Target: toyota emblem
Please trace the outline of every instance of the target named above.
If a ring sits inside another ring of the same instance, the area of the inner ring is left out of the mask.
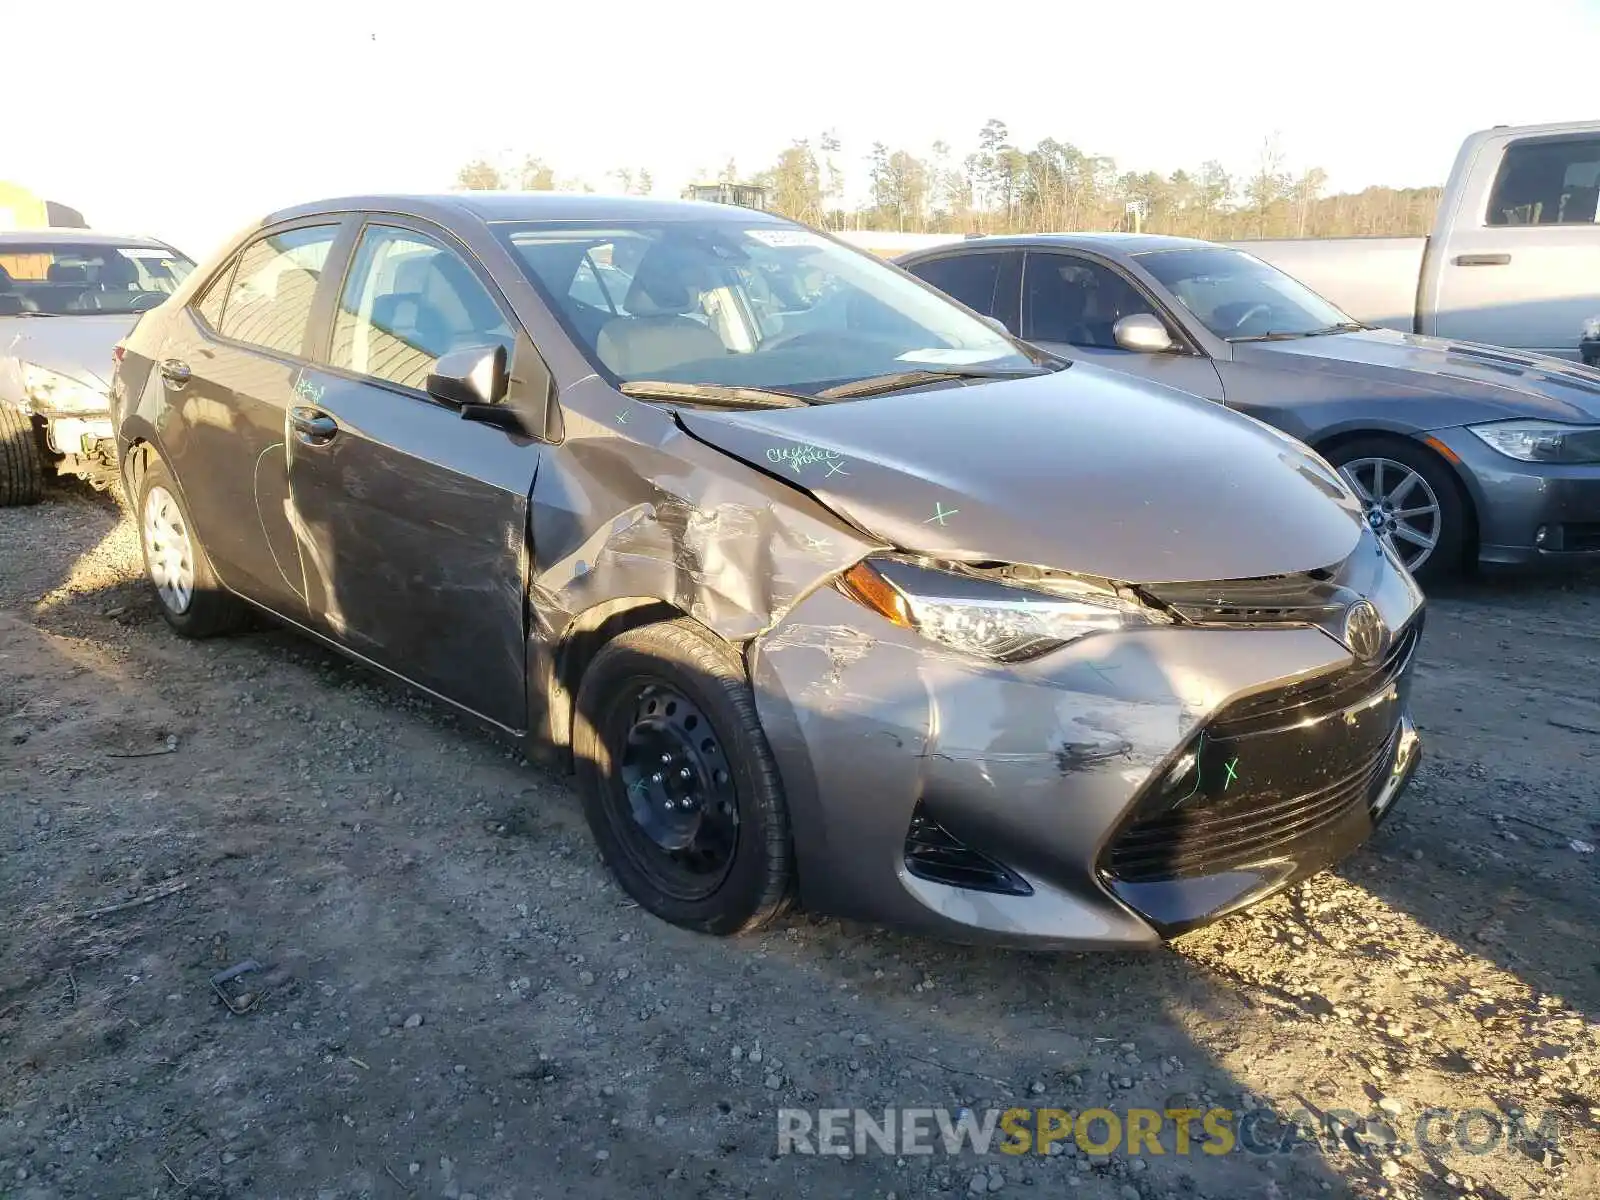
[[[1344,618],[1344,642],[1353,655],[1362,663],[1369,663],[1379,657],[1385,646],[1388,631],[1380,614],[1369,601],[1361,600],[1349,607]]]

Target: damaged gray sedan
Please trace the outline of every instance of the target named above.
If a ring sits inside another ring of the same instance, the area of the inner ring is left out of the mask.
[[[587,816],[605,859],[628,894],[669,922],[724,935],[768,923],[791,903],[961,939],[1078,947],[1146,945],[1239,908],[1339,859],[1388,812],[1419,758],[1406,695],[1423,613],[1420,593],[1327,463],[1284,434],[1185,394],[1042,355],[889,265],[770,214],[707,205],[588,197],[474,195],[334,200],[273,214],[142,320],[127,340],[112,388],[121,459],[156,594],[169,624],[191,637],[225,632],[257,608],[454,705],[577,773]]]

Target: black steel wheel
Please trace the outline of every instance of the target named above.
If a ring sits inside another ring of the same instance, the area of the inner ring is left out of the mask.
[[[792,888],[792,854],[787,815],[771,753],[762,733],[741,659],[731,648],[692,622],[679,620],[630,630],[607,643],[585,672],[578,696],[573,750],[587,817],[606,862],[628,894],[662,919],[703,932],[730,934],[765,925],[786,909]]]

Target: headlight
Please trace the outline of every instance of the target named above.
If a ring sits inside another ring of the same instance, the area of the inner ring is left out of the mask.
[[[956,649],[998,661],[1013,662],[1029,659],[1092,634],[1157,623],[1158,619],[1137,602],[1123,597],[1110,585],[1060,574],[1048,576],[1049,592],[981,579],[882,555],[861,562],[840,577],[840,590],[893,622]]]
[[[1600,462],[1600,426],[1581,426],[1539,421],[1508,421],[1467,427],[1479,438],[1498,452],[1519,461],[1570,464]]]
[[[109,410],[109,398],[104,391],[61,374],[30,363],[23,363],[24,390],[37,410],[64,413],[103,413]]]

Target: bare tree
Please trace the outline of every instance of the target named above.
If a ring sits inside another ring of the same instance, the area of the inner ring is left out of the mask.
[[[479,158],[463,166],[458,172],[456,185],[459,189],[473,191],[500,190],[505,186],[500,171],[496,167],[485,159]]]
[[[519,185],[523,191],[548,191],[555,190],[555,171],[541,159],[530,155],[524,159],[520,172]]]
[[[832,132],[793,141],[757,179],[767,186],[774,209],[798,219],[836,229],[874,227],[909,231],[974,232],[1071,230],[1127,227],[1135,210],[1145,231],[1225,240],[1261,236],[1415,235],[1428,232],[1441,189],[1370,187],[1358,193],[1324,195],[1328,176],[1315,166],[1291,176],[1277,134],[1265,139],[1252,170],[1238,182],[1216,159],[1164,176],[1154,172],[1120,170],[1113,158],[1084,151],[1064,140],[1047,136],[1027,151],[1012,144],[1006,123],[993,117],[978,132],[975,146],[963,155],[943,138],[933,143],[929,157],[877,142],[866,160],[868,202],[846,212],[840,139]],[[541,159],[525,155],[520,168],[504,172],[490,159],[479,158],[458,169],[456,187],[473,191],[517,186],[526,190],[593,189],[582,179],[562,179]],[[608,173],[628,193],[649,194],[654,186],[647,170],[622,166]],[[731,158],[717,177],[724,183],[746,182]],[[694,180],[704,182],[710,172],[699,170]],[[515,161],[507,150],[499,160]]]

